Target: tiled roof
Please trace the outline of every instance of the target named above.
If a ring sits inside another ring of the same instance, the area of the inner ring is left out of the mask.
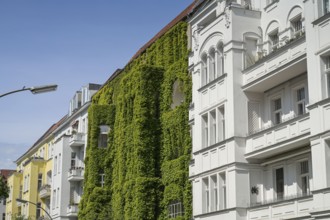
[[[17,170],[2,169],[0,171],[0,175],[1,175],[5,178],[3,179],[7,179],[9,175],[10,175]]]

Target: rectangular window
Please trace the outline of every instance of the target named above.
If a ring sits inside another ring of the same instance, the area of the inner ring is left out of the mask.
[[[56,194],[56,190],[53,190],[52,204],[52,208],[55,209],[56,203],[56,199],[57,195]]]
[[[62,172],[61,171],[61,154],[59,154],[58,161],[58,173]]]
[[[211,195],[211,211],[217,211],[218,209],[218,188],[217,175],[212,175],[210,179],[211,179],[211,193],[210,191]]]
[[[71,152],[71,168],[77,167],[76,166],[76,152]]]
[[[308,195],[310,191],[309,184],[309,168],[308,161],[302,161],[304,162],[300,162],[300,182],[301,194],[304,195]]]
[[[276,125],[281,123],[282,121],[282,107],[281,98],[278,98],[272,101],[273,107],[272,105],[273,111],[273,124]]]
[[[223,105],[222,107],[218,108],[218,117],[219,115],[218,120],[218,141],[223,141],[225,138],[225,110]]]
[[[206,213],[210,211],[210,206],[209,201],[210,203],[209,192],[209,182],[208,178],[204,178],[203,181],[203,213]]]
[[[330,73],[328,74],[327,75],[327,87],[328,93],[328,97],[330,97]]]
[[[216,129],[217,131],[216,124],[216,111],[214,110],[210,112],[210,143],[211,145],[216,143],[216,136],[217,132]]]
[[[99,180],[101,187],[104,187],[105,181],[105,174],[103,173],[101,174],[99,174],[100,180]]]
[[[324,11],[323,9],[324,14],[326,14],[330,12],[330,0],[323,0],[323,5]]]
[[[220,210],[226,209],[227,208],[226,203],[227,199],[226,198],[226,191],[227,193],[226,186],[226,175],[225,173],[221,173],[220,175],[219,173],[219,179],[220,183],[219,187],[220,191],[220,197],[219,195],[220,201],[219,199],[220,206]]]
[[[42,173],[39,173],[38,176],[38,189],[39,191],[42,185]]]
[[[296,102],[297,114],[298,116],[304,114],[305,112],[305,88],[303,87],[301,88],[296,90]]]
[[[245,68],[246,68],[256,63],[257,59],[257,39],[249,38],[245,38]]]
[[[55,156],[54,161],[54,175],[56,175],[57,171],[57,156]]]
[[[60,200],[59,202],[60,198],[59,200],[60,196],[60,190],[61,189],[57,188],[57,191],[56,204],[57,209],[59,206]]]
[[[39,218],[41,215],[41,203],[37,203],[36,215],[36,219],[40,219]]]
[[[283,168],[279,168],[275,170],[275,185],[276,199],[278,200],[282,200],[284,197],[284,170]]]
[[[207,56],[205,56],[207,55],[203,56],[201,64],[202,66],[202,86],[206,85],[208,82],[208,75],[207,60]]]
[[[215,78],[216,80],[216,74],[215,59],[215,50],[213,49],[210,53],[209,62],[210,82],[214,80]]]
[[[330,71],[330,56],[328,56],[324,58],[325,72],[326,72]]]
[[[175,218],[181,216],[185,215],[184,214],[184,210],[182,202],[176,202],[178,201],[170,203],[169,208],[168,206],[169,218]]]
[[[202,115],[202,145],[203,147],[207,147],[208,145],[208,116],[206,113],[203,117]]]
[[[106,148],[107,146],[108,138],[108,134],[110,130],[110,127],[106,125],[101,125],[100,127],[100,131],[98,143],[98,147],[101,148]]]

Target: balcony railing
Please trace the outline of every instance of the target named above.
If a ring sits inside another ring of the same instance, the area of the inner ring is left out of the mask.
[[[81,146],[85,144],[85,138],[84,140],[85,134],[83,133],[76,133],[72,134],[69,141],[69,145],[72,147],[76,147]]]
[[[46,197],[50,197],[51,193],[51,186],[48,184],[41,186],[39,190],[39,195],[41,199],[48,198]]]
[[[79,181],[83,180],[84,176],[84,168],[82,167],[74,167],[70,168],[70,169],[68,173],[68,181]]]
[[[77,216],[78,212],[78,204],[70,204],[69,206],[68,204],[67,211],[67,216]]]
[[[291,118],[291,119],[279,124],[260,131],[253,134],[247,137],[246,146],[246,157],[249,158],[251,157],[262,158],[266,156],[270,156],[272,151],[277,152],[279,147],[276,149],[270,149],[267,147],[276,144],[281,144],[281,142],[289,141],[294,139],[298,143],[301,139],[305,138],[304,135],[307,135],[310,131],[310,127],[309,120],[310,118],[308,113],[297,117]],[[289,150],[287,145],[285,150]],[[291,147],[295,147],[293,144]]]

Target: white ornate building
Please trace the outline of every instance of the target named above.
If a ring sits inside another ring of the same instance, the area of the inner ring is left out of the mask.
[[[84,162],[87,141],[88,121],[88,108],[90,105],[92,95],[102,86],[100,85],[91,83],[81,88],[81,90],[76,92],[70,103],[70,108],[68,116],[62,124],[53,132],[54,136],[54,142],[52,155],[53,163],[51,193],[51,206],[50,213],[53,219],[58,220],[77,219],[78,211],[78,205],[83,192]]]
[[[330,12],[329,0],[239,0],[235,1],[213,0],[196,1],[196,6],[189,19],[191,52],[189,59],[189,66],[193,82],[193,101],[190,108],[190,119],[193,147],[189,174],[193,187],[193,219],[330,219]]]

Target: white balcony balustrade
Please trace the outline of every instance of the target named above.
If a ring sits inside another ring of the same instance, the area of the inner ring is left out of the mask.
[[[67,216],[77,216],[78,214],[78,204],[69,204],[67,208]]]
[[[41,186],[39,190],[39,195],[41,199],[44,199],[50,197],[51,193],[51,186],[48,184]]]
[[[68,181],[80,181],[84,179],[84,167],[72,167],[68,172]]]
[[[70,138],[69,143],[70,147],[79,147],[84,145],[85,143],[85,134],[83,133],[73,133]]]

